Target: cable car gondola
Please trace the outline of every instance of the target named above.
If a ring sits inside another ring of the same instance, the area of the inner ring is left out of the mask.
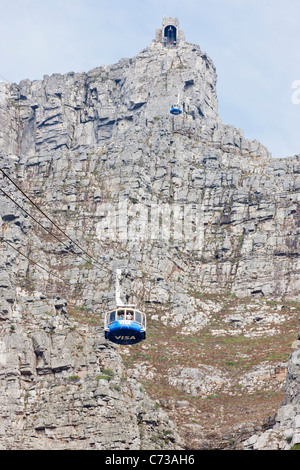
[[[178,115],[182,113],[182,111],[179,106],[175,105],[171,108],[170,113],[174,115]]]
[[[170,112],[170,113],[174,115],[178,115],[182,113],[182,111],[179,105],[179,94],[178,97],[177,104],[174,104],[171,109]]]
[[[134,306],[127,306],[123,307],[119,307],[114,310],[110,311],[105,314],[105,338],[117,344],[126,345],[136,344],[146,338],[146,315],[138,310],[136,310]]]

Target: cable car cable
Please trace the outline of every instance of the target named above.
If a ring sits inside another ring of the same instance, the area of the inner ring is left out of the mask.
[[[60,240],[53,232],[46,227],[44,226],[34,217],[25,209],[8,194],[1,188],[0,189],[5,196],[7,197],[15,204],[24,212],[31,218],[39,225],[44,229],[51,235],[55,238],[61,243],[63,244],[68,248],[69,248],[68,245],[65,244],[64,241]]]
[[[11,82],[1,75],[0,74],[0,78],[7,82],[7,83],[11,83]]]
[[[64,285],[67,284],[71,287],[71,284],[68,282],[64,280],[59,276],[53,273],[53,272],[42,266],[38,263],[34,261],[29,257],[23,253],[9,242],[4,237],[0,236],[0,243],[3,242],[4,242],[10,247],[22,256],[28,260],[31,264],[35,265],[46,272],[51,276],[56,278],[60,281],[64,283]],[[67,302],[71,305],[72,305],[72,302]]]
[[[98,261],[85,250],[76,242],[61,229],[42,209],[26,194],[18,184],[13,181],[10,177],[4,170],[0,168],[0,170],[5,177],[24,195],[26,199],[28,199],[31,204],[45,217],[64,235],[75,245],[92,260],[96,262],[99,267],[108,273],[111,274],[115,272],[115,270],[107,268],[103,264]],[[67,245],[57,237],[50,231],[40,223],[30,214],[17,203],[0,188],[2,192],[6,195],[17,205],[25,212],[43,228],[58,240],[59,242],[64,244],[69,249]],[[145,277],[143,276],[138,278],[141,279]],[[82,258],[86,260],[79,254]]]
[[[1,188],[0,189],[5,196],[6,196],[23,211],[31,218],[41,227],[45,230],[52,236],[60,243],[64,245],[67,249],[69,253],[70,248],[67,244],[53,233],[53,232],[43,225],[25,209],[18,203],[8,194]],[[91,260],[88,260],[81,255],[79,254],[80,257],[86,261],[90,262],[89,261]]]
[[[84,253],[91,259],[95,261],[100,267],[110,273],[113,271],[107,269],[85,250],[76,242],[61,229],[43,210],[39,208],[39,207],[13,180],[1,169],[0,170],[5,177],[8,178],[11,183],[25,196],[36,209],[42,213],[44,217],[45,217],[64,235],[75,245]],[[29,216],[33,218],[29,213],[27,213]],[[44,226],[41,227],[45,228]],[[3,189],[2,192],[4,192]]]
[[[0,242],[4,242],[9,246],[12,248],[21,255],[26,258],[31,263],[37,266],[45,271],[52,276],[53,276],[60,280],[61,281],[63,281],[62,278],[48,270],[44,267],[42,266],[38,263],[34,261],[15,247],[3,237],[1,235],[0,240]]]

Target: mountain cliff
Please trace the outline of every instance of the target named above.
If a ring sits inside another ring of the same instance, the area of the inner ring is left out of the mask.
[[[236,441],[259,447],[259,434],[274,424],[271,419],[283,402],[290,355],[296,347],[299,306],[299,277],[300,155],[275,160],[261,143],[247,139],[242,131],[222,122],[219,116],[216,87],[217,77],[213,62],[199,46],[180,41],[174,48],[155,41],[132,59],[123,59],[113,66],[102,66],[85,73],[55,74],[36,81],[23,80],[18,84],[0,84],[1,218],[1,290],[0,321],[1,405],[0,431],[2,448],[165,449],[224,447]],[[148,313],[147,341],[132,347],[119,347],[104,340],[103,314],[115,304],[115,269],[126,268],[129,274],[123,288],[129,301]],[[290,407],[287,447],[298,443],[297,408]],[[178,102],[183,112],[177,117],[170,114],[171,107]],[[44,219],[26,195],[50,217]]]

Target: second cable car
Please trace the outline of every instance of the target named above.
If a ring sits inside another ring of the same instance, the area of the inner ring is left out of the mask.
[[[173,107],[172,105],[172,109],[171,107],[170,113],[174,115],[178,115],[182,113],[182,111],[178,105],[174,105]]]
[[[182,111],[179,105],[179,102],[180,98],[178,93],[178,95],[177,104],[172,105],[172,107],[170,111],[170,113],[174,115],[178,115],[182,113]]]

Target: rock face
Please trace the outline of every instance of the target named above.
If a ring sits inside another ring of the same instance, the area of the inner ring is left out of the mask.
[[[198,46],[181,41],[173,49],[155,41],[132,59],[123,59],[115,65],[96,68],[87,73],[55,74],[40,81],[23,80],[20,84],[0,84],[0,141],[2,177],[0,186],[18,205],[1,193],[2,245],[0,289],[1,441],[2,448],[152,448],[180,448],[182,442],[170,420],[140,388],[135,376],[128,377],[117,348],[104,342],[101,313],[114,306],[114,269],[124,265],[132,273],[126,289],[130,302],[147,309],[166,325],[176,326],[185,322],[185,335],[202,330],[212,312],[203,310],[194,293],[230,293],[239,296],[299,299],[300,155],[283,159],[272,159],[267,149],[258,142],[246,139],[242,131],[222,122],[218,114],[215,68],[210,58]],[[189,394],[205,386],[205,366],[198,369],[173,370],[170,383]],[[67,314],[97,314],[97,326],[74,326]],[[6,176],[19,185],[52,219],[43,219]],[[250,318],[234,312],[226,321],[244,326]],[[183,113],[172,117],[169,109],[178,99]],[[217,372],[212,383],[217,389],[228,381]],[[48,229],[48,233],[29,216],[33,215]],[[63,235],[51,220],[68,235]],[[187,385],[192,377],[194,386]],[[186,323],[187,309],[190,321]]]
[[[274,427],[264,432],[252,436],[244,442],[244,448],[248,450],[290,450],[291,448],[299,446],[300,440],[300,419],[299,396],[299,368],[300,352],[298,348],[292,355],[290,359],[286,382],[285,399],[277,414],[276,414]]]
[[[151,449],[155,444],[159,448],[181,448],[181,441],[172,423],[165,413],[151,400],[136,381],[128,377],[117,352],[104,338],[102,328],[79,327],[55,311],[55,307],[38,298],[30,298],[23,296],[21,310],[23,318],[13,315],[14,327],[6,322],[1,326],[0,359],[1,369],[1,418],[0,423],[1,449],[136,449]]]
[[[300,169],[298,157],[271,160],[268,152],[260,143],[246,140],[241,131],[222,124],[218,116],[216,92],[216,73],[211,60],[198,47],[184,43],[170,50],[158,43],[154,43],[132,60],[124,59],[114,66],[95,69],[88,73],[46,76],[43,81],[30,82],[25,80],[18,85],[2,85],[2,121],[0,143],[11,176],[24,179],[29,174],[28,188],[44,201],[77,218],[76,230],[81,239],[81,232],[97,234],[100,242],[114,241],[126,249],[138,239],[147,244],[153,252],[153,243],[159,241],[159,250],[172,252],[170,266],[157,266],[164,255],[157,254],[154,269],[169,274],[179,261],[178,250],[182,250],[183,272],[188,272],[200,289],[217,290],[231,289],[239,295],[267,295],[299,297],[299,239],[298,234]],[[182,103],[183,117],[172,118],[169,111],[178,94]],[[136,246],[135,267],[142,255],[146,264],[152,264],[147,248]],[[83,202],[86,215],[83,221],[79,214]],[[168,286],[164,284],[165,296],[170,294]],[[194,251],[192,264],[188,251]],[[72,235],[73,226],[68,225]]]

